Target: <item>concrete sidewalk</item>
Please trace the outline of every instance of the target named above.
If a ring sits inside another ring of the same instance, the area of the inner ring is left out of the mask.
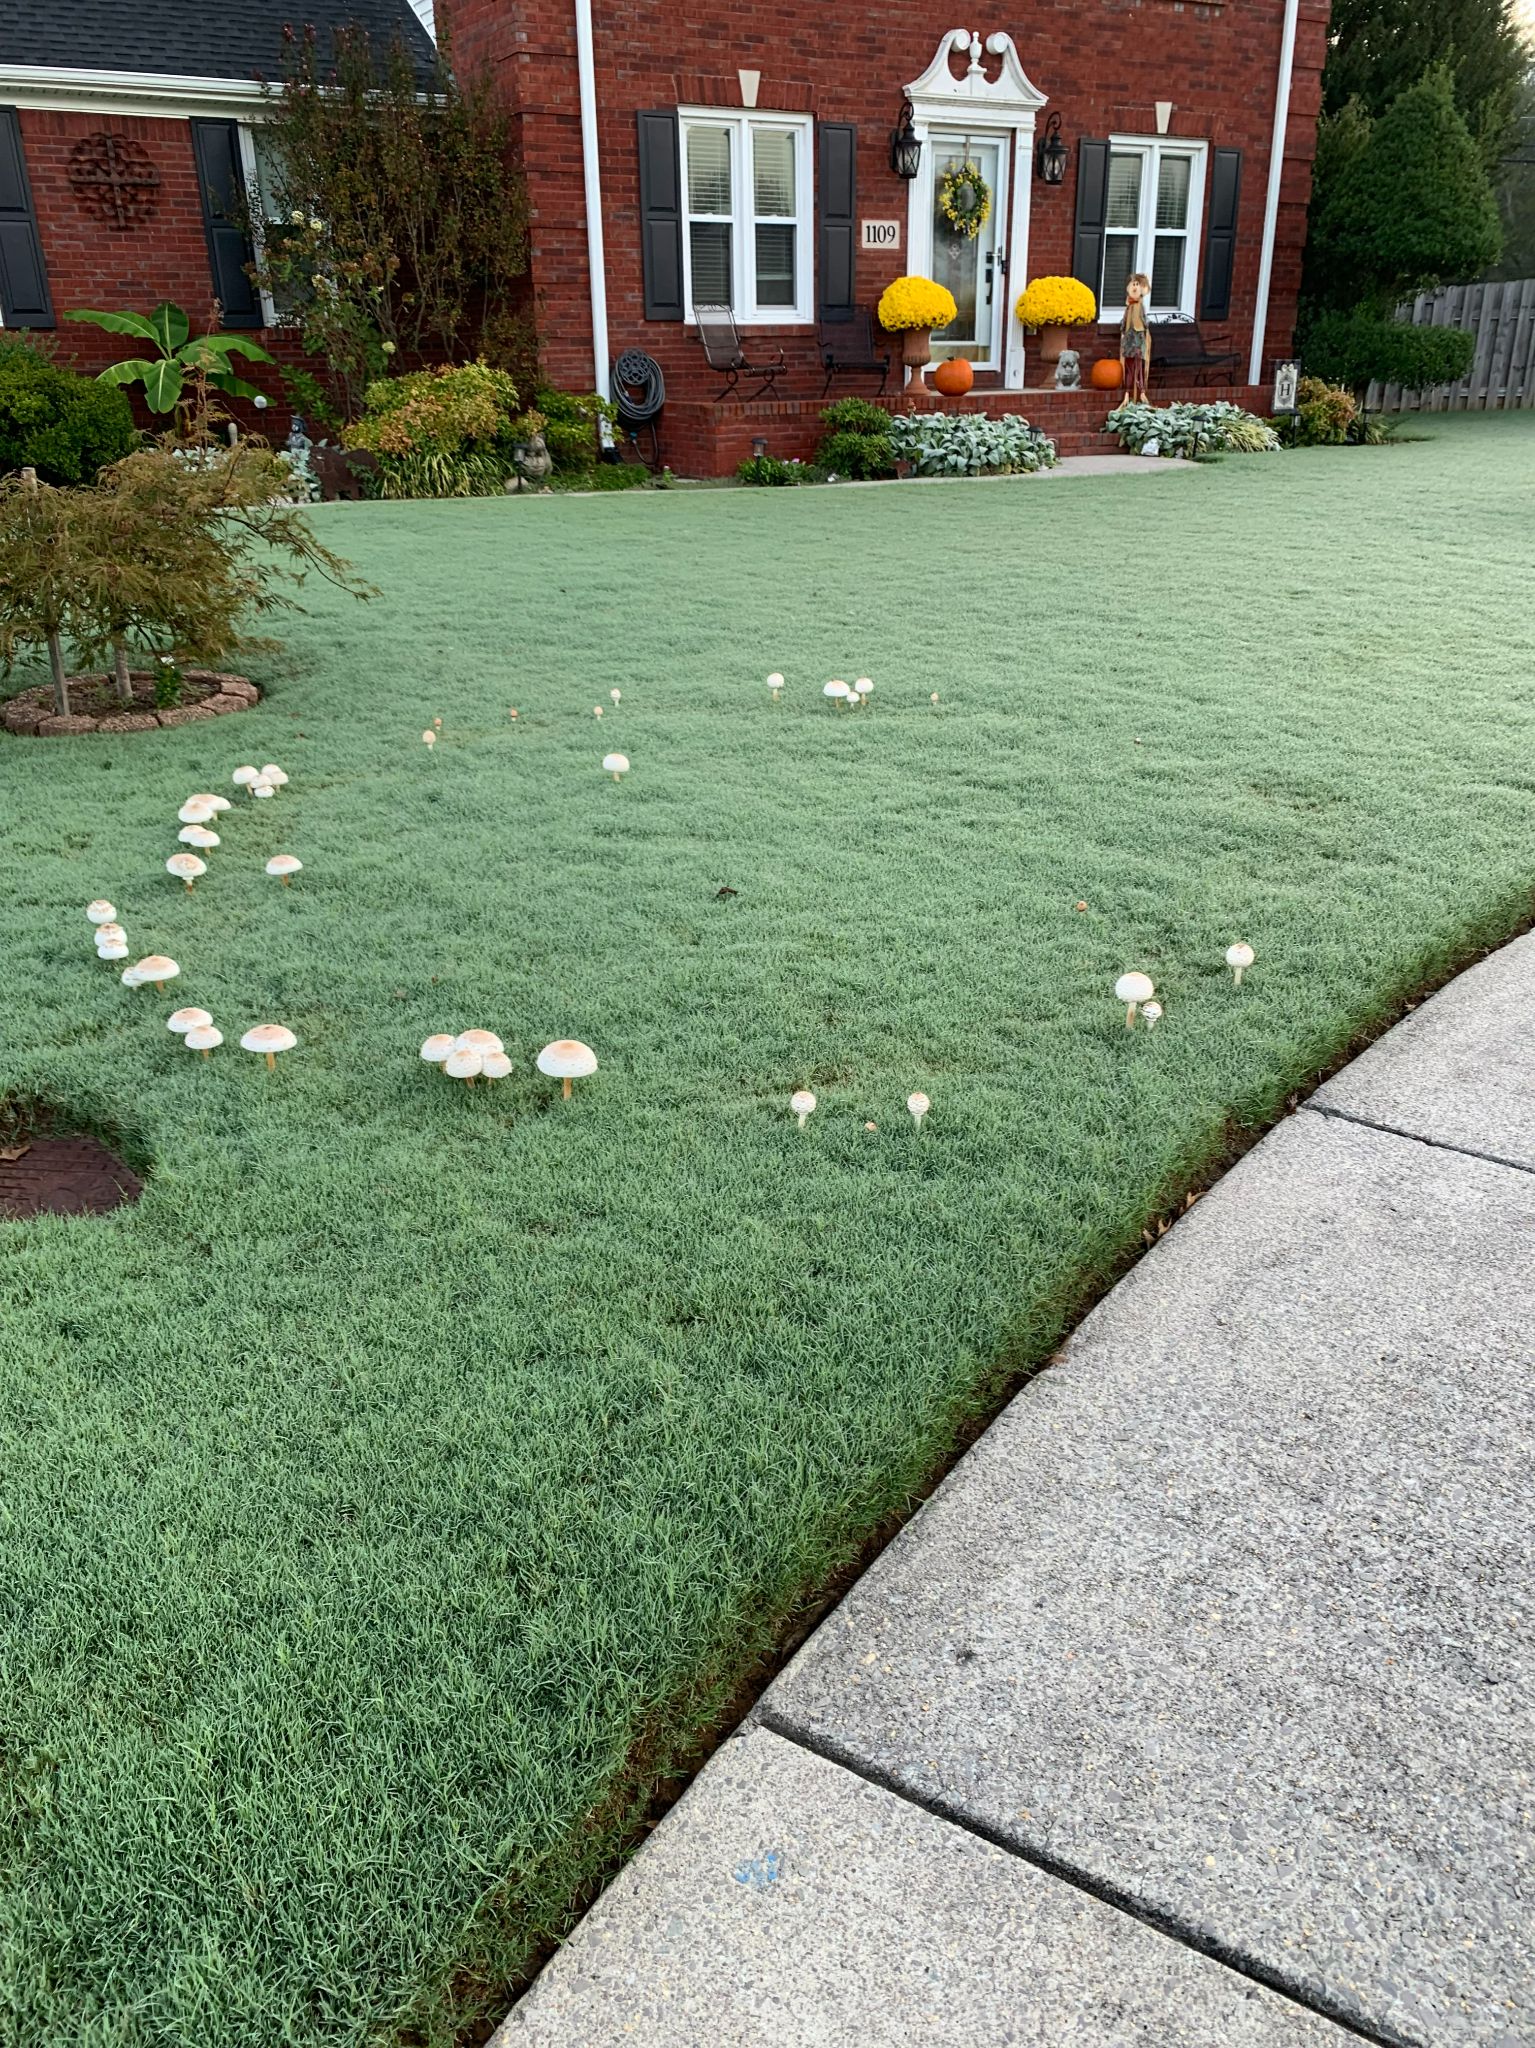
[[[652,2043],[678,2048],[1040,2044],[1040,2048],[1278,2048],[1364,2039],[1401,2048],[1526,2048],[1535,2041],[1535,1730],[1528,1634],[1535,1561],[1530,1511],[1535,1410],[1535,938],[1525,938],[1462,977],[1354,1063],[1243,1160],[1089,1316],[1052,1367],[1031,1382],[811,1640],[556,1956],[496,2037],[497,2048]]]

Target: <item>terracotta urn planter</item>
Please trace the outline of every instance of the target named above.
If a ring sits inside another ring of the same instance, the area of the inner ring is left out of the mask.
[[[1053,323],[1042,326],[1039,332],[1039,347],[1042,360],[1046,362],[1055,362],[1068,346],[1069,330],[1065,325]]]
[[[926,389],[924,373],[931,356],[931,327],[912,327],[902,330],[902,360],[907,372],[905,390]]]

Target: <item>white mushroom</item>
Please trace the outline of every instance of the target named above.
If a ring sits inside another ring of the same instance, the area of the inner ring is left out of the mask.
[[[920,1091],[916,1091],[907,1097],[907,1107],[919,1134],[924,1120],[931,1107],[929,1096]]]
[[[126,942],[126,931],[119,923],[107,923],[98,926],[93,935],[95,943],[99,949],[105,945],[113,945]]]
[[[865,703],[874,686],[871,678],[865,677],[856,680],[853,689],[860,703]]]
[[[429,751],[434,747],[436,740],[436,732],[429,728],[424,730],[421,735],[422,742],[426,745]]]
[[[275,786],[263,777],[250,786],[250,794],[253,798],[262,799],[272,799],[276,794]]]
[[[807,1119],[817,1106],[817,1098],[808,1088],[794,1092],[790,1099],[790,1107],[798,1121],[798,1128],[802,1130],[806,1127]]]
[[[853,693],[849,689],[845,681],[834,679],[823,685],[823,696],[841,703],[845,703]]]
[[[260,778],[260,773],[254,766],[247,765],[237,768],[233,773],[231,779],[234,784],[249,790]]]
[[[178,811],[178,819],[184,825],[199,826],[207,824],[214,814],[213,807],[206,800],[199,798],[189,798]]]
[[[619,688],[615,687],[610,690],[609,694],[611,702],[616,706],[621,700],[621,692]]]
[[[115,907],[105,899],[96,899],[86,906],[85,914],[92,924],[99,927],[115,921],[117,915]]]
[[[1124,974],[1115,982],[1115,996],[1127,1005],[1126,1028],[1133,1028],[1138,1005],[1151,999],[1155,993],[1153,981],[1144,972],[1132,971]]]
[[[284,887],[289,886],[290,876],[302,870],[302,863],[297,857],[286,854],[278,854],[269,859],[265,865],[266,875],[279,877]]]
[[[482,1054],[499,1054],[505,1051],[501,1039],[494,1033],[480,1029],[471,1029],[458,1034],[453,1041],[453,1050],[473,1050]]]
[[[454,1049],[454,1039],[451,1034],[439,1033],[428,1037],[421,1046],[420,1056],[423,1061],[440,1065],[447,1059]]]
[[[483,1072],[484,1054],[474,1047],[457,1047],[448,1056],[443,1065],[443,1071],[452,1078],[463,1079],[468,1087],[472,1089],[474,1078]]]
[[[930,695],[930,703],[935,706],[939,704],[939,692],[933,691]]]
[[[275,1070],[275,1055],[293,1048],[296,1044],[296,1036],[289,1028],[272,1022],[254,1027],[243,1035],[239,1043],[243,1049],[265,1055],[268,1070]]]
[[[123,985],[129,988],[135,988],[141,985],[144,978],[140,972],[139,965],[135,965],[122,970],[120,978]]]
[[[1225,954],[1226,963],[1233,969],[1234,983],[1238,988],[1241,984],[1244,970],[1253,964],[1255,957],[1254,950],[1251,945],[1244,942],[1237,942],[1229,946]]]
[[[1163,1015],[1162,1005],[1154,999],[1141,1004],[1141,1014],[1149,1030],[1154,1028]]]
[[[97,948],[99,958],[111,962],[115,962],[126,958],[129,950],[125,942],[114,942],[106,945],[99,944]]]
[[[165,864],[167,871],[183,881],[189,891],[194,888],[196,879],[206,872],[206,863],[197,855],[189,853],[179,853],[168,858]]]
[[[616,784],[620,781],[624,773],[628,772],[630,765],[627,755],[615,752],[604,756],[602,763],[604,772],[611,774]]]
[[[172,1033],[183,1034],[190,1030],[207,1026],[212,1023],[211,1015],[206,1010],[196,1006],[187,1006],[174,1011],[167,1021],[167,1027]]]
[[[774,701],[779,700],[781,690],[784,686],[784,676],[777,671],[768,675],[767,683]]]
[[[188,798],[188,802],[201,804],[216,812],[228,811],[233,806],[228,798],[218,794],[206,792],[197,792]]]
[[[288,774],[275,764],[269,763],[263,766],[260,772],[260,779],[270,783],[275,789],[286,785],[289,780]]]
[[[184,1042],[188,1048],[201,1053],[204,1060],[208,1057],[210,1050],[223,1043],[223,1034],[210,1023],[191,1027],[185,1034]]]
[[[561,1078],[563,1097],[568,1100],[571,1096],[573,1078],[585,1077],[596,1071],[598,1064],[597,1056],[592,1049],[579,1041],[564,1039],[547,1044],[535,1059],[538,1070],[549,1076]]]
[[[489,1052],[482,1055],[482,1071],[487,1083],[504,1078],[510,1073],[512,1064],[510,1058],[503,1052]]]
[[[179,965],[167,956],[152,955],[141,959],[130,969],[124,972],[123,979],[130,987],[149,983],[162,990],[165,982],[180,975]]]
[[[604,713],[600,704],[593,707],[595,717],[600,719]]]
[[[193,823],[184,826],[178,834],[178,840],[182,843],[203,850],[210,850],[217,847],[221,844],[220,836],[201,824]]]

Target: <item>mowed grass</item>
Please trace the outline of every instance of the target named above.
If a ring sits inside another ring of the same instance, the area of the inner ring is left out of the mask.
[[[1535,877],[1535,415],[1435,419],[1402,448],[1293,454],[1142,478],[330,508],[316,523],[385,593],[365,607],[316,589],[253,713],[130,742],[1,742],[3,1091],[117,1136],[148,1175],[143,1201],[104,1219],[0,1224],[0,1868],[0,2039],[34,2048],[265,2048],[481,2038],[536,1937],[616,1854],[636,1802],[804,1599],[917,1493],[978,1409],[1052,1346],[1073,1303],[1114,1271],[1158,1209],[1424,982],[1526,921]],[[163,872],[184,795],[275,759],[293,780],[271,804],[239,800],[193,896]],[[81,906],[107,894],[132,942],[182,963],[173,990],[128,992],[95,958]],[[502,1034],[515,1071],[494,1093],[450,1084],[416,1056],[426,1034],[478,1025]],[[540,1044],[569,1033],[596,1047],[602,1066],[566,1106],[531,1065]],[[1152,973],[1167,1014],[1155,1034],[1127,1033],[1111,985],[1131,965]],[[164,1029],[178,1002],[210,1008],[227,1044],[204,1064]],[[236,1046],[241,1030],[275,1018],[299,1034],[274,1074]],[[869,709],[834,713],[823,680],[873,675]],[[1259,960],[1237,993],[1221,955],[1242,936]],[[291,890],[261,872],[280,849],[305,862]],[[786,1098],[808,1083],[821,1105],[802,1135]],[[903,1104],[920,1087],[934,1106],[919,1138]],[[615,747],[634,764],[617,788],[598,764]]]

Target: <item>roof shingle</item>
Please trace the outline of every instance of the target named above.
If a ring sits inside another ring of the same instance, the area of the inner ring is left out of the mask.
[[[407,0],[219,0],[211,7],[187,7],[182,0],[21,0],[0,0],[0,64],[66,68],[94,74],[123,72],[245,80],[255,76],[280,76],[284,26],[315,27],[322,51],[329,51],[335,30],[349,23],[362,27],[381,49],[398,34],[424,74],[435,59],[432,43]]]

